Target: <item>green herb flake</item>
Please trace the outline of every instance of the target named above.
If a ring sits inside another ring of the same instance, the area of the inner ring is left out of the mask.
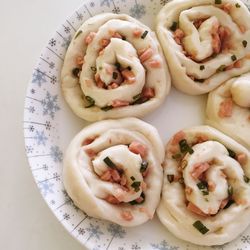
[[[106,112],[114,108],[112,107],[114,106],[103,106],[105,107],[101,107],[100,109]]]
[[[146,171],[148,167],[148,162],[144,160],[143,160],[141,164],[140,171],[142,173]]]
[[[172,155],[172,159],[178,160],[183,156],[179,153],[175,153],[177,154]]]
[[[222,65],[218,68],[217,68],[216,72],[219,73],[219,72],[223,72],[225,70],[226,66],[227,65]]]
[[[117,79],[118,77],[118,73],[114,71],[112,77],[114,78],[112,79]]]
[[[134,200],[130,202],[128,202],[132,205],[136,205],[144,203],[145,199],[145,194],[142,192],[140,197],[144,199],[140,202],[136,201],[138,200]]]
[[[72,75],[75,77],[79,77],[79,75],[80,69],[78,68],[74,68],[72,71]]]
[[[144,31],[143,35],[142,33],[141,39],[145,39],[148,33],[149,33],[146,29],[146,31]]]
[[[99,70],[100,71],[104,68],[101,66],[98,68]]]
[[[229,149],[227,149],[228,153],[230,157],[235,159],[236,158],[236,154],[233,150]]]
[[[131,185],[132,188],[134,188],[135,192],[138,192],[140,189],[141,182],[139,181],[134,181]]]
[[[209,195],[209,191],[207,190],[202,190],[202,193],[204,196]]]
[[[200,65],[200,69],[201,71],[205,69],[205,66],[204,65]]]
[[[82,32],[82,30],[79,30],[76,34],[74,38],[75,40]]]
[[[129,178],[133,181],[136,179],[134,178],[136,177],[132,176]]]
[[[115,167],[116,169],[116,166],[109,157],[104,158],[103,160],[108,167],[109,165],[109,167],[114,169]]]
[[[194,222],[193,225],[201,234],[206,234],[209,230],[205,225],[204,226],[202,222],[198,220],[199,221]]]
[[[243,47],[246,48],[248,43],[246,40],[243,40],[242,43]]]
[[[232,196],[233,194],[233,188],[229,183],[228,188],[228,196]]]
[[[238,3],[235,4],[236,8],[240,8],[242,6]]]
[[[233,204],[235,203],[234,200],[230,199],[226,205],[223,209],[227,209],[228,208]]]
[[[249,183],[250,180],[249,177],[248,178],[245,174],[243,177],[245,182],[248,183]]]
[[[119,71],[121,67],[121,65],[118,61],[117,63],[116,61],[115,66]]]
[[[142,96],[142,94],[140,93],[138,94],[134,96],[133,95],[133,100],[137,100],[141,98]]]
[[[85,96],[85,100],[86,99],[88,103],[85,107],[85,108],[89,108],[94,106],[95,104],[95,100],[89,96]]]
[[[222,0],[215,0],[215,4],[222,4]]]
[[[192,154],[194,153],[194,151],[188,144],[186,139],[184,139],[180,141],[179,144],[181,153],[185,153],[189,152],[187,153]]]
[[[200,182],[196,184],[197,186],[200,190],[205,189],[207,189],[208,185],[207,182],[203,181]]]
[[[167,175],[167,178],[170,184],[171,183],[174,181],[174,175]]]
[[[178,27],[178,23],[174,21],[171,26],[170,29],[170,30],[174,32],[174,30],[175,32]]]
[[[95,66],[92,66],[91,69],[95,74],[97,70]]]
[[[234,55],[232,55],[231,58],[232,61],[236,61],[237,59],[238,58]]]

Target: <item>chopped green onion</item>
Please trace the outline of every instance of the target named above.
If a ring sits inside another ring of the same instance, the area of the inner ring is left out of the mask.
[[[103,106],[105,107],[101,107],[100,109],[106,112],[114,108],[112,107],[114,106]]]
[[[171,183],[174,181],[174,175],[167,175],[167,178],[170,184]]]
[[[106,164],[108,166],[111,168],[116,168],[116,165],[111,161],[112,160],[108,157],[104,158],[103,160]]]
[[[176,155],[172,155],[172,158],[176,160],[180,159],[182,155],[179,153],[174,154]]]
[[[204,226],[202,222],[198,220],[199,221],[194,222],[193,225],[201,234],[205,234],[210,230],[205,226]]]
[[[224,71],[226,67],[226,65],[222,65],[218,68],[217,68],[216,72],[218,73]]]
[[[233,192],[233,187],[230,185],[228,185],[228,196],[232,196]]]
[[[231,198],[223,209],[227,209],[228,208],[234,203],[235,203],[233,199],[232,201]]]
[[[236,157],[236,153],[230,149],[227,149],[228,152],[230,157],[235,159]]]
[[[148,162],[144,160],[143,160],[141,164],[140,171],[142,173],[146,171],[148,166]]]
[[[204,70],[205,68],[205,66],[204,65],[200,65],[200,70]]]
[[[89,108],[94,106],[95,104],[95,100],[89,96],[85,96],[85,98],[88,102],[88,105],[85,106],[85,108]]]
[[[142,94],[140,93],[136,95],[133,97],[133,100],[137,100],[141,98],[142,96]]]
[[[74,39],[76,39],[82,32],[82,30],[79,30],[75,36]]]
[[[136,177],[132,176],[129,178],[133,181],[136,179],[134,178]]]
[[[113,74],[113,79],[117,79],[118,77],[118,73],[114,71]]]
[[[245,174],[243,177],[245,182],[248,183],[249,183],[250,180],[249,177],[248,178]]]
[[[134,188],[135,192],[138,192],[140,189],[141,182],[140,181],[136,181],[132,183],[131,186],[132,187]]]
[[[147,30],[145,31],[144,32],[141,37],[141,39],[145,39],[146,35],[147,37],[148,31]]]
[[[121,68],[121,64],[118,62],[117,63],[116,61],[115,66],[118,70]]]
[[[242,41],[243,47],[247,48],[245,47],[247,47],[247,43],[249,43],[245,40]]]
[[[222,2],[222,0],[215,0],[215,4],[221,4]]]
[[[232,61],[236,61],[237,59],[238,58],[234,55],[232,55],[231,58]]]
[[[238,3],[235,4],[236,8],[240,8],[242,6]]]
[[[92,66],[91,69],[95,74],[97,70],[95,66]]]
[[[208,185],[207,182],[203,181],[200,182],[196,184],[197,186],[200,190],[205,189],[207,189]]]
[[[188,144],[186,139],[184,139],[179,142],[180,150],[182,153],[186,153],[188,152],[189,154],[193,154],[194,151],[193,150]]]
[[[138,98],[138,99],[131,103],[131,105],[141,104],[149,100],[148,98],[141,96],[143,97]]]
[[[74,77],[78,77],[80,70],[79,68],[74,68],[72,71],[72,73]]]
[[[139,202],[135,200],[134,200],[128,203],[132,204],[130,205],[135,205],[144,203],[145,199],[145,195],[142,191],[140,198],[141,197],[144,199],[140,202]]]
[[[170,29],[170,30],[175,31],[176,31],[176,30],[178,27],[178,23],[174,21],[171,26]]]
[[[99,68],[99,70],[100,72],[103,68],[101,65]]]
[[[207,190],[202,190],[202,193],[205,197],[205,195],[209,195],[209,191]]]

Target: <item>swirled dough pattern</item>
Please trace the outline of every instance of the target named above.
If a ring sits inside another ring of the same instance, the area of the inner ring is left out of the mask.
[[[248,73],[240,77],[234,78],[224,83],[219,87],[210,93],[208,98],[206,110],[206,123],[218,129],[232,137],[239,142],[250,149],[250,74]]]
[[[101,121],[84,128],[71,142],[66,152],[63,172],[65,188],[76,205],[90,216],[111,221],[120,225],[129,227],[139,225],[153,218],[155,211],[160,199],[163,178],[162,163],[164,159],[164,147],[162,142],[156,129],[150,125],[135,118],[125,118],[120,120],[111,120]]]
[[[105,13],[93,17],[84,22],[75,35],[71,42],[66,54],[61,74],[62,88],[63,93],[66,100],[75,114],[84,119],[89,121],[93,121],[110,118],[120,118],[130,116],[141,117],[157,108],[164,100],[169,91],[171,83],[168,69],[160,46],[154,33],[146,26],[129,16],[124,14],[116,15],[118,14]]]
[[[246,6],[241,1],[237,0],[175,0],[165,5],[159,13],[157,19],[157,33],[169,65],[173,83],[176,88],[188,94],[197,95],[207,93],[214,89],[227,80],[247,72],[250,70],[250,14]]]
[[[183,130],[174,135],[166,146],[166,156],[164,166],[164,179],[162,199],[158,208],[157,213],[162,223],[177,237],[190,242],[201,245],[220,245],[231,241],[244,231],[249,224],[250,208],[250,155],[248,150],[230,138],[213,128],[208,126],[200,126]]]

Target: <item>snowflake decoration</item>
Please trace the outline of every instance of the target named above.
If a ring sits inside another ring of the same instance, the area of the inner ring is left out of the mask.
[[[56,76],[52,76],[50,81],[53,85],[54,84],[58,81],[57,80]]]
[[[26,146],[26,152],[27,154],[32,153],[33,153],[34,148],[30,146]]]
[[[164,6],[169,0],[160,0],[160,4]]]
[[[34,106],[30,106],[28,109],[28,110],[30,113],[34,113],[35,111],[35,110]]]
[[[50,62],[49,64],[49,68],[52,69],[56,68],[55,67],[55,63],[54,62]]]
[[[120,13],[120,8],[119,7],[115,7],[112,11],[115,15],[116,14]]]
[[[36,70],[33,72],[32,79],[32,83],[37,83],[40,88],[42,84],[42,83],[46,83],[47,81],[46,82],[45,72],[41,72],[40,70]]]
[[[113,237],[118,238],[124,238],[124,237],[126,233],[126,231],[119,225],[111,223],[110,225],[109,223],[108,229],[107,227],[108,232],[112,234]]]
[[[32,93],[30,94],[35,94],[35,90],[33,89],[32,88],[30,92]]]
[[[52,158],[55,163],[58,162],[62,162],[62,159],[63,155],[61,151],[58,146],[52,146],[50,149],[50,154]]]
[[[50,203],[53,205],[55,205],[55,200],[51,200]]]
[[[45,124],[45,128],[46,130],[50,130],[51,128],[51,123],[48,121],[46,121]]]
[[[90,4],[90,7],[94,7],[95,5],[94,1],[93,3],[92,1]]]
[[[49,139],[45,136],[44,131],[36,131],[36,135],[35,133],[34,139],[35,139],[38,146],[41,145],[45,146],[46,145],[46,141]]]
[[[32,125],[29,126],[29,131],[32,132],[34,131],[34,126]]]
[[[60,179],[60,177],[58,173],[53,173],[53,178],[57,181],[61,180]]]
[[[54,184],[50,182],[47,180],[47,181],[39,183],[38,186],[43,196],[45,197],[48,195],[46,194],[52,193],[50,194],[54,193],[53,189],[51,188],[55,185]]]
[[[80,21],[84,20],[83,19],[83,14],[76,12],[77,16],[77,19]]]
[[[130,9],[130,15],[135,18],[139,19],[146,14],[145,6],[141,4],[135,4],[135,6]]]
[[[162,241],[158,244],[151,244],[151,245],[154,249],[163,250],[177,250],[180,248],[175,246],[171,246],[164,240]]]
[[[57,103],[58,96],[57,95],[53,96],[47,91],[45,99],[44,98],[41,102],[43,106],[43,115],[50,115],[50,116],[53,120],[55,116],[55,114],[59,109],[60,111],[60,109]]]
[[[63,38],[63,43],[60,45],[64,48],[67,49],[71,41],[71,37],[70,34],[67,38]]]
[[[249,235],[245,235],[241,237],[241,241],[244,243],[250,244],[250,236]]]
[[[140,247],[139,247],[137,243],[135,245],[134,243],[131,247],[132,250],[140,250],[142,248]]]
[[[68,213],[64,213],[63,216],[63,220],[69,220],[70,219],[70,215]]]
[[[80,235],[84,235],[86,231],[82,228],[79,228],[78,231],[79,236]]]
[[[48,170],[48,165],[44,164],[43,165],[43,170],[46,171]]]
[[[99,225],[95,226],[90,223],[89,228],[86,228],[86,230],[90,233],[89,238],[96,237],[94,238],[100,239],[100,235],[103,235],[104,234],[100,229]]]
[[[52,48],[53,47],[56,45],[56,41],[53,37],[49,42],[49,44]]]
[[[65,33],[68,33],[66,34],[70,33],[71,30],[70,27],[66,26],[64,28]]]

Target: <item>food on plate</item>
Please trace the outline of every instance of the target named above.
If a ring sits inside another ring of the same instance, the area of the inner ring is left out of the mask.
[[[157,211],[160,220],[166,228],[178,238],[200,245],[221,245],[231,241],[244,231],[249,224],[250,208],[250,154],[247,149],[229,137],[209,126],[200,126],[182,130],[177,133],[171,138],[166,147],[166,156],[164,164],[164,180],[162,198]]]
[[[126,118],[118,120],[111,120],[101,121],[84,128],[71,142],[66,152],[64,160],[63,176],[65,188],[77,207],[78,207],[90,216],[111,221],[120,225],[129,227],[139,225],[153,218],[156,209],[160,199],[163,177],[162,163],[164,159],[164,146],[156,129],[152,126],[136,118]]]
[[[170,70],[173,83],[177,89],[191,95],[197,95],[207,93],[214,89],[227,80],[247,72],[250,70],[250,14],[244,3],[238,0],[175,0],[166,4],[159,13],[157,17],[157,33],[166,57]]]
[[[243,145],[250,149],[250,72],[239,77],[234,78],[224,83],[219,87],[213,91],[209,93],[206,111],[206,123],[218,129],[232,137]]]
[[[75,114],[84,119],[90,121],[95,121],[110,118],[119,118],[131,116],[141,117],[157,108],[164,100],[169,91],[171,83],[168,69],[161,48],[155,35],[148,27],[131,17],[124,14],[117,14],[105,13],[93,17],[84,22],[78,30],[72,40],[66,53],[61,75],[62,88],[63,94],[67,102]]]

